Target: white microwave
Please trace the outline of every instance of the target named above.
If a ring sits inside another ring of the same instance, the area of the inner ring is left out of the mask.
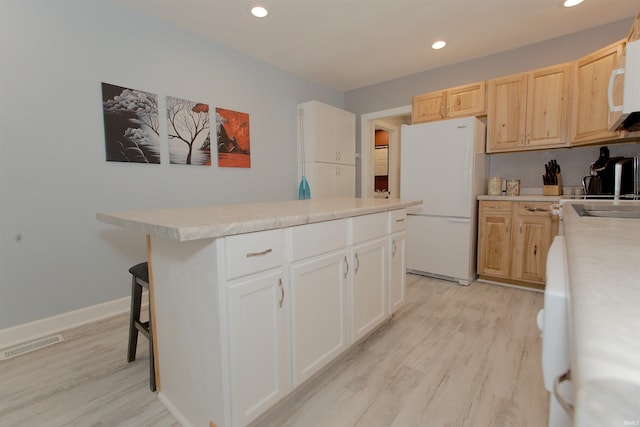
[[[625,129],[628,130],[640,130],[640,39],[626,44],[624,57],[625,61],[624,67],[615,69],[612,72],[609,81],[608,94],[609,112],[609,126],[611,130]],[[614,86],[618,78],[622,78],[622,105],[614,105]]]

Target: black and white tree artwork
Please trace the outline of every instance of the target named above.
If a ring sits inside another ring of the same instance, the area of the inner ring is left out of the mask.
[[[118,86],[102,82],[103,109],[105,133],[106,161],[160,164],[160,150],[158,100],[157,95],[142,91]]]
[[[169,151],[171,164],[206,165],[211,166],[210,143],[210,128],[209,105],[167,96],[166,101],[167,107]]]

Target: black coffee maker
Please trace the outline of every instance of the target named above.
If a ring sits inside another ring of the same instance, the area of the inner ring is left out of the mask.
[[[595,196],[601,195],[606,196],[614,195],[615,189],[615,166],[622,161],[631,160],[624,157],[610,157],[608,147],[601,147],[599,158],[590,165],[590,175],[584,177],[582,181],[585,194]],[[622,180],[621,186],[622,194],[633,191],[633,182],[630,176],[626,176],[632,174],[632,168],[625,164],[624,166]]]

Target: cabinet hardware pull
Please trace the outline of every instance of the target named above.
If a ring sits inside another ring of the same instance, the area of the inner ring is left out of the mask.
[[[574,410],[574,406],[565,399],[559,392],[559,384],[565,381],[571,380],[571,370],[569,369],[568,371],[561,375],[555,378],[553,388],[553,392],[558,402],[561,406],[567,413],[573,421]]]
[[[247,258],[251,257],[262,256],[268,254],[272,252],[272,249],[270,248],[260,252],[247,253],[246,256]]]
[[[398,219],[396,219],[396,221],[397,223],[405,221],[405,217]]]
[[[344,276],[345,280],[347,276],[349,271],[349,266],[347,256],[345,256],[344,259],[345,269]]]
[[[355,256],[355,260],[356,264],[354,270],[357,275],[358,272],[360,263],[359,260],[358,254],[356,252]]]
[[[525,206],[525,209],[530,212],[548,212],[548,210],[543,208],[539,208],[535,207],[533,208]]]
[[[509,233],[510,229],[510,221],[508,218],[506,221],[506,232]]]
[[[279,278],[278,281],[278,285],[281,293],[281,297],[279,303],[279,307],[282,308],[285,296],[283,284],[281,278]]]
[[[395,239],[393,239],[392,242],[392,256],[395,257],[396,251],[397,249]]]

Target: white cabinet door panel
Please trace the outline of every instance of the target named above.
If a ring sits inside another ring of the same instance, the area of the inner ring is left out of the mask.
[[[387,302],[386,255],[387,238],[381,238],[351,247],[352,282],[351,287],[351,324],[352,342],[357,341],[381,323],[386,317],[387,311],[386,306]]]
[[[291,292],[291,318],[293,383],[295,387],[303,382],[343,351],[349,346],[347,323],[346,285],[347,267],[347,257],[346,250],[312,258],[292,265],[290,278]]]
[[[230,378],[233,425],[245,425],[272,406],[292,388],[289,366],[289,345],[287,323],[288,305],[283,298],[287,298],[282,272],[276,271],[238,282],[228,289],[230,358],[231,373]]]

